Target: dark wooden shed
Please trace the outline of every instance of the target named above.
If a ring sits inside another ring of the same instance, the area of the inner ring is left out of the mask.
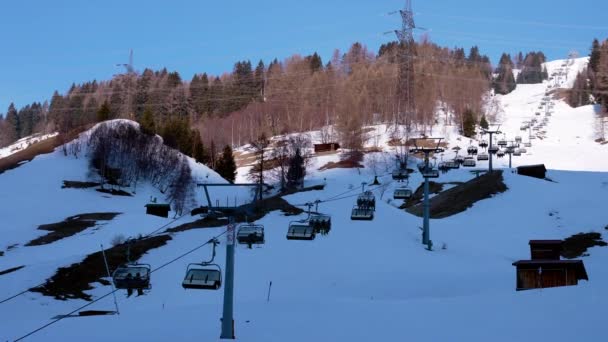
[[[580,279],[588,280],[588,276],[582,260],[521,260],[513,263],[516,268],[517,277],[516,278],[516,290],[523,290],[552,287],[567,286],[577,285]]]
[[[529,241],[531,256],[531,260],[560,260],[560,255],[562,247],[562,240],[531,240]]]
[[[340,145],[337,143],[323,143],[321,144],[314,144],[314,149],[315,153],[330,152],[335,151],[340,148]]]
[[[538,165],[533,165],[521,166],[517,167],[517,170],[518,174],[536,178],[543,179],[546,177],[546,168],[544,164],[536,164]]]
[[[170,209],[170,205],[168,204],[162,204],[150,203],[145,205],[146,209],[146,214],[163,217],[168,217],[168,216]]]

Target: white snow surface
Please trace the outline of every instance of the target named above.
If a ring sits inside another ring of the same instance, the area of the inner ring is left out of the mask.
[[[314,158],[306,183],[327,183],[325,190],[297,193],[284,198],[298,206],[310,201],[323,200],[318,210],[332,215],[332,231],[326,236],[319,235],[314,241],[288,241],[285,236],[289,222],[306,216],[291,217],[275,211],[257,222],[265,226],[266,244],[259,248],[236,247],[235,332],[239,341],[545,341],[605,341],[604,316],[608,301],[608,248],[592,247],[583,258],[590,281],[581,281],[578,286],[515,292],[515,261],[529,258],[529,239],[561,239],[582,232],[597,231],[607,238],[608,215],[602,205],[608,196],[608,146],[593,142],[594,107],[572,108],[558,100],[544,140],[534,140],[529,154],[513,159],[514,164],[546,163],[552,182],[520,176],[505,168],[504,175],[508,191],[477,203],[472,208],[448,218],[431,220],[432,253],[421,244],[421,219],[396,208],[391,194],[397,186],[386,173],[392,166],[393,151],[385,145],[388,135],[386,126],[375,126],[376,143],[386,152],[365,154],[364,168],[318,171],[319,167],[340,158],[337,154]],[[25,264],[22,270],[0,276],[0,300],[40,283],[54,274],[57,268],[80,261],[116,235],[146,234],[172,220],[145,215],[143,206],[151,196],[161,196],[150,186],[139,186],[134,197],[108,197],[93,190],[60,189],[62,180],[86,180],[87,160],[66,157],[59,150],[0,175],[0,232],[4,238],[0,245],[0,270]],[[187,264],[209,258],[210,248],[205,247],[153,273],[151,291],[143,297],[126,297],[124,291],[117,292],[120,315],[64,319],[27,338],[32,341],[141,341],[219,341],[223,291],[182,290],[181,284]],[[87,302],[80,300],[59,301],[29,292],[0,305],[0,340],[13,340],[49,322],[52,316],[70,312]],[[60,221],[73,214],[114,210],[123,213],[106,224],[44,246],[24,247],[25,243],[47,232],[36,230],[37,225]],[[520,122],[533,115],[547,84],[518,86],[516,92],[499,98],[504,108],[500,126],[508,136],[519,135]],[[166,246],[149,251],[140,261],[157,267],[222,233],[226,228],[211,228],[175,233]],[[350,212],[362,183],[373,180],[373,164],[383,186],[376,189],[377,207],[374,221],[350,221]],[[466,149],[469,143],[453,126],[439,126],[434,133],[448,137],[448,144]],[[474,176],[466,169],[458,169],[441,176],[440,182],[467,181]],[[193,167],[197,177],[221,181],[214,172],[199,164]],[[86,309],[114,310],[112,295]],[[224,268],[226,239],[222,237],[215,262]],[[112,290],[97,283],[89,292],[96,299]],[[415,188],[422,182],[419,172],[411,176],[410,185]],[[223,191],[211,197],[241,196],[242,192]],[[197,219],[188,215],[170,227]],[[269,281],[273,281],[270,301],[266,301]],[[560,67],[563,61],[548,62],[549,73],[553,64]],[[197,201],[204,203],[201,191],[197,192]],[[504,169],[504,158],[495,165]],[[244,180],[244,170],[239,170],[239,179]],[[576,60],[573,69],[585,64]]]

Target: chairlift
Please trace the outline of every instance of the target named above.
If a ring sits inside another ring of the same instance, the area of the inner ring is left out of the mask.
[[[236,236],[238,243],[250,245],[255,244],[264,244],[265,242],[264,225],[249,224],[245,224],[240,226]]]
[[[514,149],[513,154],[513,156],[521,156],[521,151],[518,147],[517,149]]]
[[[148,264],[132,263],[128,263],[118,267],[114,272],[112,276],[115,288],[120,289],[151,289],[150,280],[151,266]]]
[[[359,195],[357,199],[357,206],[361,207],[370,208],[375,211],[375,197],[372,191],[365,191],[364,193],[360,194]]]
[[[501,147],[503,147],[507,145],[507,141],[504,139],[500,139],[499,141],[498,139],[497,145]]]
[[[479,142],[479,146],[483,148],[484,148],[488,147],[488,142],[486,140],[482,140]]]
[[[520,153],[525,154],[523,153],[527,153],[527,149],[525,148],[519,148]]]
[[[187,266],[186,275],[182,283],[182,287],[185,289],[212,290],[218,290],[222,284],[222,273],[219,265],[211,263],[191,263]]]
[[[497,146],[492,146],[488,148],[488,151],[489,153],[494,155],[495,154],[499,151],[499,147]]]
[[[403,187],[395,189],[394,194],[394,199],[402,199],[406,200],[412,197],[413,194],[411,189],[408,187]]]
[[[459,156],[457,155],[454,159],[455,162],[461,165],[463,164],[465,157],[463,156]]]
[[[463,166],[464,167],[474,167],[476,166],[476,162],[474,158],[472,157],[467,157],[464,159]]]
[[[531,142],[526,142],[525,141],[524,146],[528,148],[532,147],[532,146]]]
[[[286,237],[289,240],[314,240],[316,236],[314,229],[310,224],[299,221],[295,221],[290,223]]]
[[[370,208],[364,207],[354,206],[351,212],[351,220],[373,220],[374,216],[374,211]]]
[[[502,149],[500,149],[496,154],[498,158],[501,158],[505,156],[505,151]]]
[[[516,136],[515,138],[515,142],[517,143],[521,143],[522,139],[522,137],[520,136]]]
[[[536,117],[537,116],[540,116],[542,114],[539,112],[535,112]]]
[[[421,172],[422,176],[425,178],[438,178],[439,176],[439,171],[438,169],[434,169],[431,167],[429,167]]]
[[[482,152],[477,155],[477,159],[478,161],[482,161],[489,160],[489,156],[487,152]]]
[[[393,180],[405,180],[409,178],[409,174],[407,170],[399,169],[398,170],[394,170],[392,173],[392,176]]]
[[[467,148],[467,153],[470,155],[476,155],[478,152],[478,148],[472,145]]]
[[[322,214],[316,213],[318,214],[312,214],[309,220],[309,225],[312,226],[315,233],[322,233],[320,234],[328,233],[331,228],[331,216],[329,215]]]
[[[455,160],[450,160],[445,162],[445,166],[449,169],[459,169],[460,165],[460,162],[458,160],[454,159]]]

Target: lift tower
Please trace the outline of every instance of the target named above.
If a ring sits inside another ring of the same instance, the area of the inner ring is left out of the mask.
[[[402,25],[400,29],[394,31],[399,41],[398,55],[399,61],[397,93],[398,99],[398,111],[395,124],[400,125],[405,124],[408,129],[415,112],[414,83],[414,69],[415,43],[413,33],[415,28],[414,15],[412,8],[411,0],[407,0],[404,9],[398,11],[402,19]]]
[[[424,191],[423,214],[423,230],[422,243],[426,245],[428,250],[432,250],[432,242],[430,239],[430,229],[429,225],[430,217],[429,186],[429,178],[439,178],[439,171],[431,166],[429,162],[429,157],[431,153],[440,153],[444,152],[444,149],[439,147],[443,138],[418,138],[420,139],[414,139],[415,148],[410,149],[410,153],[417,154],[423,153],[424,159],[423,163],[419,164],[419,170],[424,178]]]

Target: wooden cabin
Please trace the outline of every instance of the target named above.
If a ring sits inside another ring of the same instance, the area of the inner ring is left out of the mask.
[[[516,291],[552,287],[568,286],[577,285],[580,279],[588,280],[588,276],[582,260],[521,260],[513,263],[516,268]]]
[[[146,214],[163,217],[167,218],[170,210],[170,205],[168,204],[164,204],[150,203],[145,205],[146,209]]]
[[[538,165],[533,165],[521,166],[517,167],[517,172],[518,174],[536,178],[543,179],[546,177],[546,168],[544,164],[536,164]]]
[[[321,144],[314,144],[314,149],[315,153],[330,152],[331,152],[335,151],[341,147],[338,143],[323,143]]]
[[[562,240],[531,240],[529,241],[531,256],[531,260],[560,260],[560,255],[562,247]]]

